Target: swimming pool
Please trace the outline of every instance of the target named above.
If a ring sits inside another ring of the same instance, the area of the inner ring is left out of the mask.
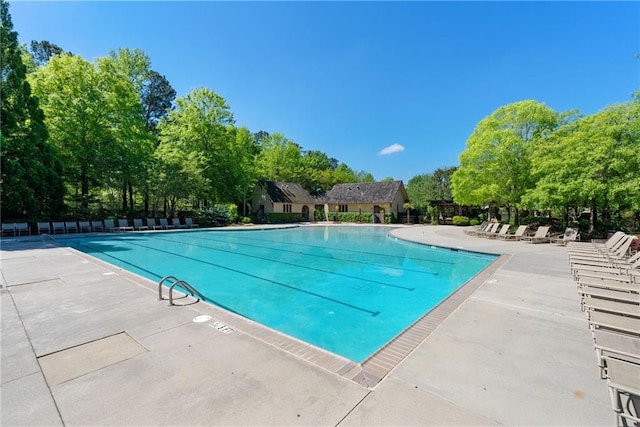
[[[173,232],[128,233],[112,235],[99,235],[70,239],[70,246],[108,262],[156,281],[170,274],[188,282],[205,295],[209,302],[292,336],[357,362],[364,360],[495,260],[496,256],[427,246],[398,240],[387,235],[389,229],[384,227],[353,227],[320,226],[285,229],[228,231],[212,230]]]

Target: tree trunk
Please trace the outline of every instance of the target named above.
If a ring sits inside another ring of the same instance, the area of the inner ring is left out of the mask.
[[[131,183],[129,180],[128,184],[129,192],[129,205],[132,213],[133,215],[134,207],[133,192],[133,188]]]
[[[81,172],[81,205],[82,213],[85,214],[88,212],[88,200],[89,184],[89,180],[87,170],[83,165]]]
[[[125,214],[126,214],[127,210],[127,191],[126,182],[123,182],[122,189],[122,213]]]
[[[590,215],[590,219],[589,232],[591,235],[594,231],[597,220],[597,216],[596,205],[595,201],[592,201],[591,204]]]

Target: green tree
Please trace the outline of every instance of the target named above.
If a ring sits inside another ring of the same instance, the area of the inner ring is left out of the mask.
[[[197,163],[191,167],[183,165],[182,170],[196,170],[201,172],[203,178],[192,182],[192,194],[204,203],[226,201],[235,194],[235,175],[229,172],[235,167],[232,163],[233,146],[235,139],[233,115],[223,97],[206,88],[200,88],[177,100],[175,110],[169,111],[166,118],[160,120],[158,125],[159,145],[159,157],[163,158],[164,153],[182,151],[186,159]],[[172,150],[163,148],[167,145],[172,145]]]
[[[112,134],[114,142],[112,147],[114,154],[110,156],[112,163],[110,164],[111,178],[117,181],[113,183],[121,188],[122,212],[133,211],[135,207],[134,198],[134,188],[146,189],[146,173],[155,147],[153,141],[151,131],[147,126],[144,109],[142,102],[142,94],[150,72],[150,59],[141,49],[130,50],[125,48],[112,51],[107,57],[101,58],[97,61],[99,74],[105,85],[105,96],[109,104],[109,108],[112,112]]]
[[[231,161],[230,165],[232,170],[235,192],[233,200],[241,201],[243,208],[242,212],[243,216],[247,216],[247,202],[258,179],[258,170],[256,164],[257,149],[253,136],[247,128],[242,127],[234,130],[235,138],[232,144],[231,151]]]
[[[47,142],[48,136],[43,113],[36,98],[31,95],[31,87],[26,78],[26,68],[22,61],[23,52],[18,43],[18,34],[14,32],[8,3],[3,0],[0,3],[0,102],[1,130],[0,134],[1,190],[0,204],[3,220],[14,219],[27,219],[34,220],[44,217],[54,217],[62,214],[64,190],[61,177],[62,167],[56,152]]]
[[[299,182],[303,181],[304,169],[302,162],[302,154],[300,146],[279,132],[274,134],[263,137],[261,145],[262,149],[257,161],[258,165],[258,172],[260,179],[288,182]]]
[[[497,204],[516,208],[516,222],[522,196],[535,185],[531,172],[532,151],[535,145],[547,134],[556,128],[558,121],[558,114],[543,104],[535,101],[527,100],[501,107],[489,116],[480,121],[467,141],[466,148],[460,156],[460,167],[452,174],[451,181],[454,199],[458,204],[474,205]]]
[[[42,66],[46,64],[51,57],[65,53],[65,51],[59,46],[46,40],[40,41],[31,40],[30,45],[30,52],[35,62],[38,66]],[[70,55],[73,55],[69,52],[66,52]]]
[[[158,123],[161,119],[166,118],[169,111],[172,106],[176,96],[176,92],[170,84],[166,77],[151,69],[146,79],[143,83],[141,94],[141,98],[144,109],[145,122],[147,126],[152,132],[156,133],[156,128]]]
[[[65,53],[53,57],[29,76],[44,111],[51,141],[58,149],[65,165],[65,180],[76,195],[75,199],[80,211],[75,214],[83,217],[89,215],[89,206],[96,196],[92,190],[113,187],[119,188],[135,174],[133,165],[151,153],[145,147],[149,140],[142,119],[142,107],[132,79],[119,69],[110,58],[99,59],[97,66],[78,56],[71,56]]]
[[[532,165],[533,176],[537,181],[536,186],[528,192],[523,200],[531,206],[538,206],[548,209],[589,208],[591,213],[590,232],[594,231],[598,223],[599,213],[603,213],[608,222],[612,210],[630,209],[636,212],[640,211],[640,177],[637,172],[640,168],[640,100],[613,105],[595,114],[566,123],[555,132],[535,147]]]

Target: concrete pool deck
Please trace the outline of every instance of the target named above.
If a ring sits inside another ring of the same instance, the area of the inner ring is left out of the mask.
[[[63,247],[56,247],[33,237],[2,239],[1,264],[2,275],[1,413],[1,425],[343,425],[613,425],[614,421],[605,380],[600,380],[591,338],[568,267],[565,247],[546,244],[535,245],[466,236],[461,228],[449,226],[411,226],[392,231],[397,237],[427,244],[511,255],[509,259],[481,283],[479,288],[433,330],[408,356],[372,387],[366,387],[291,352],[257,338],[248,322],[237,321],[201,302],[181,307],[169,307],[148,281]],[[192,320],[203,313],[213,318],[199,323]]]

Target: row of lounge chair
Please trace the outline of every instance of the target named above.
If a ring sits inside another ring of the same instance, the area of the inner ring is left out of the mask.
[[[484,222],[476,228],[465,229],[465,234],[487,238],[494,238],[503,240],[522,241],[532,243],[553,243],[565,245],[569,242],[577,240],[579,236],[578,230],[574,228],[567,228],[563,234],[556,236],[550,235],[550,226],[539,226],[534,235],[527,235],[528,226],[524,225],[519,226],[513,234],[509,234],[510,224],[502,224],[495,222]]]
[[[27,223],[2,223],[2,236],[10,236],[31,235],[31,230]]]
[[[147,218],[147,224],[143,224],[143,219],[134,219],[132,226],[126,218],[118,220],[117,224],[111,219],[86,221],[37,222],[36,227],[38,234],[61,234],[74,233],[128,231],[181,229],[197,228],[200,226],[193,222],[192,218],[185,218],[185,224],[181,223],[179,218],[173,218],[171,223],[165,218],[160,218],[158,223],[155,218]],[[27,223],[2,223],[2,235],[18,236],[23,235],[31,235],[31,229]]]
[[[567,245],[570,267],[577,285],[582,309],[586,314],[592,334],[601,377],[607,381],[612,405],[616,418],[616,425],[640,425],[640,252],[632,253],[630,249],[638,238],[618,231],[604,243],[587,242],[574,242]]]

